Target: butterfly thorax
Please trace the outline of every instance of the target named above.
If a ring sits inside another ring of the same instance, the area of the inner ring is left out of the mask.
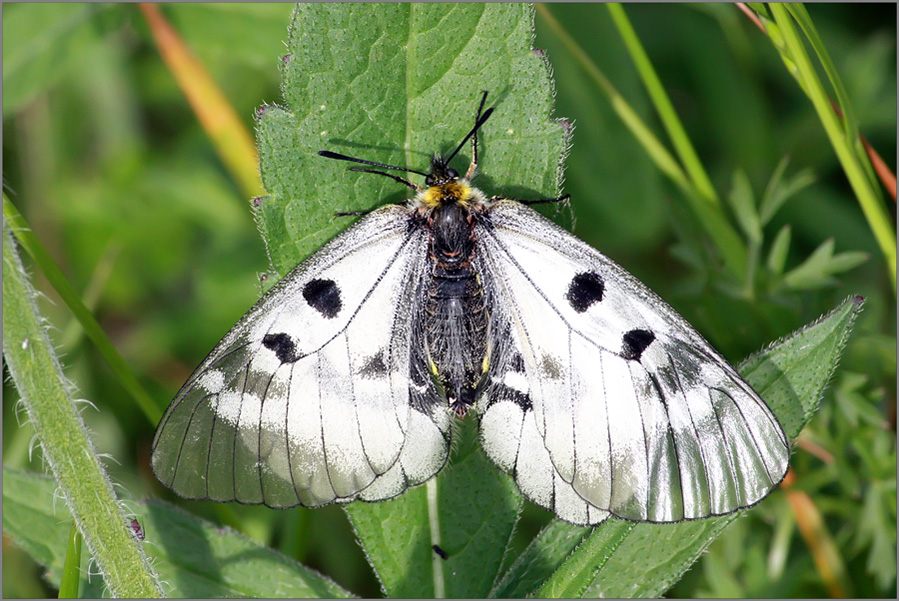
[[[427,285],[424,317],[426,353],[429,358],[431,373],[443,386],[449,406],[461,417],[474,405],[478,387],[485,370],[487,350],[488,320],[483,291],[478,275],[473,267],[476,244],[474,229],[481,204],[468,204],[473,195],[480,199],[480,193],[455,177],[431,186],[421,194],[422,204],[433,203],[427,210],[427,226],[430,232],[429,257],[431,264],[430,280]]]

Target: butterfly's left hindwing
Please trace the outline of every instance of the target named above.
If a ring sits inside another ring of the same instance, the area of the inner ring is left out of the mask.
[[[767,405],[736,372],[682,317],[632,276],[592,248],[518,202],[497,201],[478,225],[478,270],[482,274],[491,314],[491,339],[496,344],[481,402],[481,440],[487,454],[502,468],[513,474],[522,492],[534,502],[575,524],[598,524],[610,514],[634,521],[669,522],[725,514],[758,502],[784,477],[790,452],[785,435]]]
[[[391,205],[369,214],[290,273],[238,322],[185,384],[160,421],[153,444],[152,465],[158,479],[186,498],[263,503],[272,507],[313,506],[356,499],[379,500],[393,497],[433,476],[445,463],[448,451],[449,415],[438,403],[438,391],[419,368],[423,360],[415,352],[421,315],[416,303],[426,274],[427,233],[410,225],[409,210]]]

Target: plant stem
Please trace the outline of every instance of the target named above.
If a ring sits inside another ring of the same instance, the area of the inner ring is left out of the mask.
[[[161,597],[162,592],[146,556],[127,528],[124,513],[118,504],[110,481],[93,447],[70,393],[71,387],[66,381],[34,300],[35,294],[18,256],[9,225],[4,221],[3,263],[4,267],[3,288],[3,353],[10,373],[40,441],[44,457],[51,468],[78,527],[93,554],[113,597]]]

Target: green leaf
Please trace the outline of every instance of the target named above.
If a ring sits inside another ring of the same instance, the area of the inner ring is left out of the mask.
[[[723,530],[744,512],[739,512],[728,516],[670,524],[627,523],[613,517],[592,530],[555,522],[544,530],[509,569],[494,592],[495,596],[518,596],[524,593],[543,593],[580,594],[585,597],[659,597],[671,587]],[[765,398],[791,438],[795,437],[817,408],[823,391],[837,364],[854,321],[860,310],[861,300],[853,297],[819,320],[778,342],[744,362],[740,370],[749,383]],[[531,587],[550,571],[553,575],[538,589]],[[588,545],[591,550],[589,560],[577,552]],[[582,588],[582,580],[589,573],[592,577],[589,586]]]
[[[844,272],[865,262],[868,257],[867,253],[856,251],[851,251],[833,255],[834,239],[829,237],[802,263],[785,274],[784,279],[785,284],[795,290],[802,290],[819,288],[834,284],[836,280],[831,276],[835,274]]]
[[[740,367],[740,372],[768,403],[777,416],[789,438],[795,438],[817,409],[824,390],[838,363],[852,326],[864,302],[861,297],[850,297],[832,312],[747,359]]]
[[[258,202],[257,217],[275,270],[282,275],[351,222],[346,218],[334,218],[336,212],[368,209],[407,198],[410,190],[391,179],[346,170],[346,164],[316,155],[324,149],[384,163],[426,171],[433,152],[450,153],[472,127],[483,89],[495,113],[480,131],[479,184],[489,194],[499,193],[516,198],[544,198],[558,195],[561,157],[566,146],[566,130],[551,120],[552,90],[547,63],[532,50],[533,12],[529,6],[513,4],[298,4],[282,69],[285,106],[261,108],[258,126],[262,178],[269,195]],[[463,432],[463,443],[437,479],[388,503],[351,505],[347,512],[387,595],[484,597],[495,582],[522,501],[509,477],[500,473],[483,455],[471,432]],[[467,146],[455,161],[462,172],[470,158]],[[443,561],[432,547],[437,544],[449,557]]]
[[[734,172],[731,192],[728,198],[733,209],[738,223],[749,241],[757,245],[762,242],[762,228],[751,185],[745,171],[738,170]]]
[[[328,598],[353,596],[329,579],[274,550],[262,545],[235,531],[201,519],[175,506],[162,502],[151,501],[136,506],[136,512],[145,530],[145,545],[162,580],[177,587],[168,596],[189,597],[235,597],[239,596],[303,598],[307,597]]]
[[[879,585],[885,589],[896,579],[896,556],[895,499],[896,494],[895,481],[886,483],[874,482],[864,494],[864,504],[861,514],[859,538],[864,537],[871,541],[871,546],[866,563],[867,572],[877,579]]]
[[[570,598],[583,596],[586,590],[596,578],[597,574],[613,556],[615,552],[636,526],[634,522],[626,522],[622,520],[616,520],[607,527],[598,530],[592,535],[586,538],[565,561],[562,568],[556,571],[537,591],[536,597]]]
[[[829,271],[834,274],[848,271],[868,261],[870,257],[868,253],[861,251],[847,251],[834,255],[831,259],[828,265]]]
[[[784,172],[789,162],[789,157],[784,157],[778,165],[767,186],[759,206],[759,213],[762,226],[767,225],[784,204],[788,200],[800,191],[813,183],[816,179],[814,173],[809,169],[803,169],[787,180],[782,182]]]
[[[781,275],[785,266],[791,239],[791,229],[789,224],[785,224],[781,229],[776,236],[771,246],[768,257],[767,266],[773,275]]]
[[[80,570],[83,542],[81,535],[73,520],[70,531],[69,543],[65,558],[63,569],[63,573],[59,587],[59,598],[79,598]]]
[[[56,483],[51,477],[3,467],[3,532],[18,546],[25,550],[33,559],[46,568],[45,578],[56,587],[60,586],[70,531],[73,521],[70,512],[61,500],[54,501],[56,490]],[[102,594],[102,587],[96,589],[96,593]],[[82,590],[82,595],[86,595],[88,591]]]
[[[355,503],[347,506],[346,510],[388,597],[432,597],[441,592],[446,597],[486,597],[496,579],[522,502],[513,481],[484,456],[477,439],[476,424],[472,419],[461,423],[460,441],[451,463],[440,472],[439,476],[425,486],[412,489],[393,500],[381,503]],[[432,547],[436,544],[448,556],[444,560]]]
[[[217,597],[347,597],[351,595],[328,579],[276,551],[261,545],[234,531],[211,523],[165,502],[129,503],[146,534],[141,546],[150,558],[170,597],[204,598]],[[72,517],[63,502],[54,502],[56,485],[52,479],[4,467],[3,474],[3,531],[47,568],[49,581],[58,587]],[[81,595],[88,598],[102,594],[102,578],[95,575],[88,579],[86,557],[82,565]]]
[[[784,281],[791,288],[797,290],[817,288],[832,284],[835,280],[829,276],[827,266],[833,254],[834,244],[834,238],[829,238],[823,242],[799,265],[785,274]]]
[[[575,526],[558,520],[552,520],[531,542],[523,553],[519,555],[490,593],[491,598],[521,598],[538,589],[540,585],[550,577],[557,568],[583,541],[592,532],[592,528]]]

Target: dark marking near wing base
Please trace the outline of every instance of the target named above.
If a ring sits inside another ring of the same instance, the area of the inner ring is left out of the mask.
[[[541,360],[539,366],[540,372],[542,375],[551,379],[561,379],[563,375],[563,372],[561,364],[558,359],[550,355],[544,355]]]
[[[489,399],[486,408],[500,401],[511,401],[518,405],[525,413],[532,410],[533,404],[528,394],[510,387],[501,383],[495,383],[489,392]]]
[[[375,378],[387,375],[388,370],[383,357],[383,352],[379,352],[379,353],[367,359],[367,360],[359,372],[361,376],[369,378]]]
[[[273,351],[282,363],[292,363],[296,361],[300,358],[297,354],[295,345],[290,336],[285,333],[279,333],[277,334],[267,334],[263,339],[263,346]]]
[[[625,359],[632,360],[639,360],[642,354],[649,345],[655,340],[655,336],[651,331],[639,329],[634,329],[624,334],[623,339],[623,344],[622,355]]]
[[[512,358],[510,364],[510,368],[513,372],[520,373],[524,373],[524,369],[525,369],[523,357],[519,353],[515,353]]]
[[[507,389],[507,398],[515,403],[526,413],[532,410],[533,405],[529,395],[519,391],[511,389]]]
[[[309,305],[317,310],[325,317],[330,319],[336,317],[342,307],[339,289],[334,281],[329,279],[312,279],[303,287],[303,296]]]
[[[573,309],[579,313],[585,312],[591,305],[602,300],[604,289],[604,283],[601,277],[595,272],[583,272],[575,276],[570,283],[566,298]]]
[[[448,554],[442,548],[435,544],[431,546],[433,550],[441,559],[446,560],[448,559]]]

